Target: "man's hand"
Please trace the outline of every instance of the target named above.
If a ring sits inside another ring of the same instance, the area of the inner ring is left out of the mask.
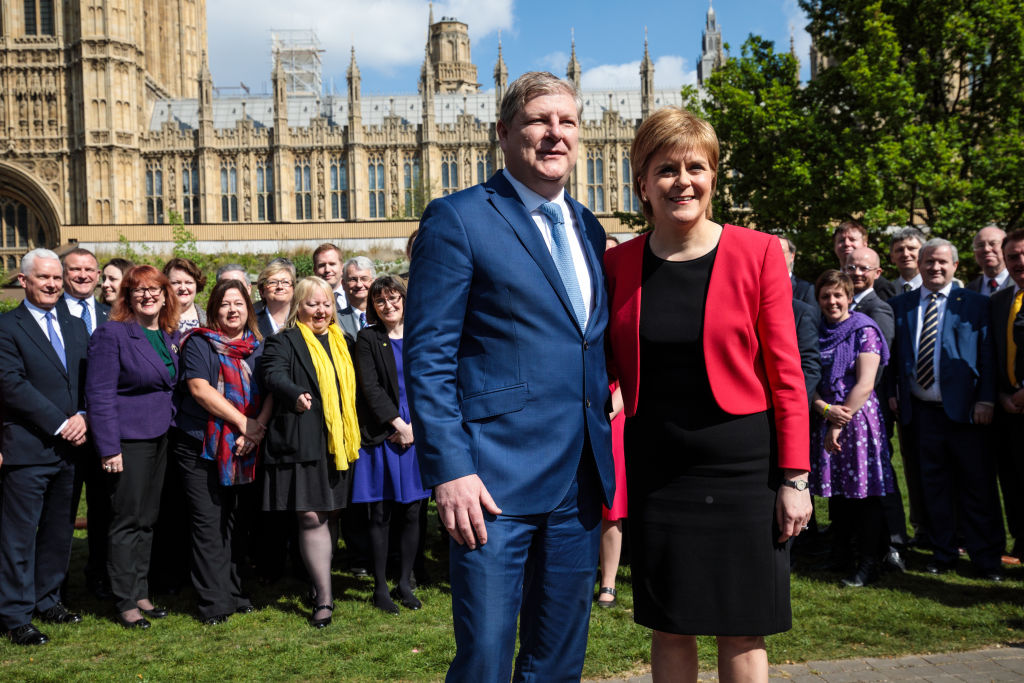
[[[894,415],[899,415],[899,403],[896,397],[889,397],[888,402],[890,408]]]
[[[445,528],[457,543],[473,549],[486,543],[487,537],[483,510],[495,515],[501,514],[501,509],[497,507],[483,483],[476,474],[471,474],[434,486],[435,497],[441,520]]]
[[[973,421],[975,424],[986,425],[990,424],[992,421],[994,411],[994,407],[991,403],[985,402],[979,402],[974,405],[973,416]]]
[[[86,442],[87,424],[84,416],[80,414],[76,414],[69,418],[67,423],[64,428],[60,433],[60,436],[74,445],[79,446]]]
[[[1004,412],[1011,414],[1017,414],[1021,412],[1021,408],[1015,403],[1013,396],[1005,393],[999,393],[999,401]]]

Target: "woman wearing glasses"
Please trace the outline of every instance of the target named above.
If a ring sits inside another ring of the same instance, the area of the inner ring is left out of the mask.
[[[110,475],[112,518],[109,533],[109,570],[112,590],[117,601],[118,621],[126,628],[149,628],[148,618],[163,618],[168,611],[155,607],[149,598],[148,575],[154,526],[158,513],[166,465],[167,433],[173,417],[172,396],[178,373],[178,303],[168,278],[151,265],[140,265],[127,270],[108,322],[98,327],[90,339],[86,385],[87,408],[92,435],[105,472]]]
[[[295,266],[288,259],[279,258],[270,262],[260,273],[257,280],[257,288],[260,298],[259,303],[255,304],[254,310],[259,331],[263,337],[268,337],[286,326],[296,278]]]
[[[419,510],[431,493],[423,488],[416,456],[402,366],[402,352],[406,290],[400,279],[392,276],[381,276],[370,286],[367,319],[372,324],[359,332],[356,344],[356,368],[359,390],[357,408],[361,423],[362,445],[361,455],[354,468],[353,503],[367,503],[370,511],[370,533],[375,584],[373,605],[386,613],[398,614],[393,597],[409,610],[418,610],[422,605],[412,592],[411,579],[415,557],[420,538]],[[401,524],[399,580],[395,589],[389,596],[386,575],[390,527],[393,520]]]

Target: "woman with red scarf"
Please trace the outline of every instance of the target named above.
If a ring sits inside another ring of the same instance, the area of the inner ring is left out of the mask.
[[[253,486],[258,449],[272,408],[270,399],[264,400],[254,370],[262,351],[262,340],[245,284],[229,279],[214,286],[207,308],[208,327],[197,328],[187,336],[182,347],[182,390],[176,430],[172,434],[172,459],[178,464],[190,510],[192,547],[192,582],[197,594],[200,617],[207,626],[225,622],[232,613],[250,613],[254,608],[242,589],[239,566],[245,557],[245,520],[240,517],[244,497],[255,495]]]

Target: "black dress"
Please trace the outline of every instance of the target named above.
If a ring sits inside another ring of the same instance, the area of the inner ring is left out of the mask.
[[[644,252],[641,296],[639,401],[636,415],[626,420],[625,445],[635,622],[656,630],[685,635],[767,635],[791,628],[788,545],[777,543],[774,509],[779,476],[771,411],[739,416],[724,413],[715,401],[707,375],[702,342],[705,301],[717,249],[699,258],[683,262],[666,262],[653,254],[648,243]]]

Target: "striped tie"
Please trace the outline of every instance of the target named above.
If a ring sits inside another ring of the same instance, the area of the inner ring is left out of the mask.
[[[916,368],[916,382],[922,389],[927,390],[934,384],[934,361],[935,347],[938,335],[938,293],[931,293],[929,297],[929,302],[923,319],[918,349],[918,356]]]

